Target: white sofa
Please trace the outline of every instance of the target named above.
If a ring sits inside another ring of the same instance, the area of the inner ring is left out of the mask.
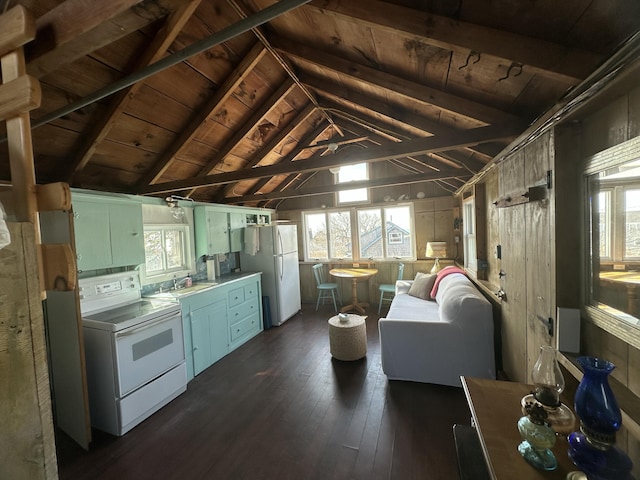
[[[386,318],[379,319],[379,330],[382,367],[389,380],[402,380],[456,386],[461,387],[460,375],[495,379],[495,360],[492,305],[463,273],[453,273],[445,276],[439,281],[435,301],[424,300],[407,294],[413,281],[397,281],[396,293]]]

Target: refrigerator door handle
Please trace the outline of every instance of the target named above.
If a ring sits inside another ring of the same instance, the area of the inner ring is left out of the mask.
[[[282,281],[284,272],[283,273],[284,265],[284,260],[283,256],[284,252],[284,247],[281,233],[278,229],[277,231],[278,240],[279,246],[279,250],[278,254],[280,263],[280,281],[281,279]]]

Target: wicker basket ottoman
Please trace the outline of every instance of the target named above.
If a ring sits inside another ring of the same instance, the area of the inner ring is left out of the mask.
[[[365,317],[353,314],[347,314],[347,321],[341,321],[337,315],[328,320],[329,328],[330,351],[332,356],[339,360],[348,361],[352,361],[360,359],[366,356],[367,346]]]

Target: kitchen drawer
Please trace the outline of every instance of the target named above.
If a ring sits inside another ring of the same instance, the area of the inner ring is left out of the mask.
[[[258,286],[255,282],[251,284],[244,287],[244,297],[246,301],[247,301],[253,298],[257,298],[258,296]]]
[[[257,311],[256,313],[234,324],[230,328],[230,334],[232,343],[237,341],[246,335],[252,332],[258,331],[260,328],[260,317]]]
[[[259,303],[257,297],[238,306],[229,309],[228,318],[229,324],[232,325],[241,320],[254,313],[259,313]]]
[[[245,287],[238,287],[233,289],[228,292],[228,308],[232,308],[239,305],[245,301]]]

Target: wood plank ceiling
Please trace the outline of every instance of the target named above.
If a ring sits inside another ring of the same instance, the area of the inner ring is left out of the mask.
[[[43,104],[31,113],[37,182],[66,181],[76,187],[161,196],[176,194],[199,200],[274,207],[284,198],[332,191],[328,168],[365,161],[371,162],[372,178],[364,184],[372,187],[427,182],[439,192],[452,192],[491,161],[511,140],[593,72],[623,42],[640,29],[640,3],[635,0],[390,0],[315,0],[311,1],[231,0],[0,0],[0,8],[29,8],[37,22],[37,38],[26,50],[28,72],[42,82]],[[6,148],[0,148],[0,181],[11,182]],[[187,57],[183,55],[205,39],[211,39],[213,47]],[[265,22],[262,15],[278,7],[292,9]],[[169,66],[143,79],[158,61]],[[308,181],[320,172],[327,186]]]

